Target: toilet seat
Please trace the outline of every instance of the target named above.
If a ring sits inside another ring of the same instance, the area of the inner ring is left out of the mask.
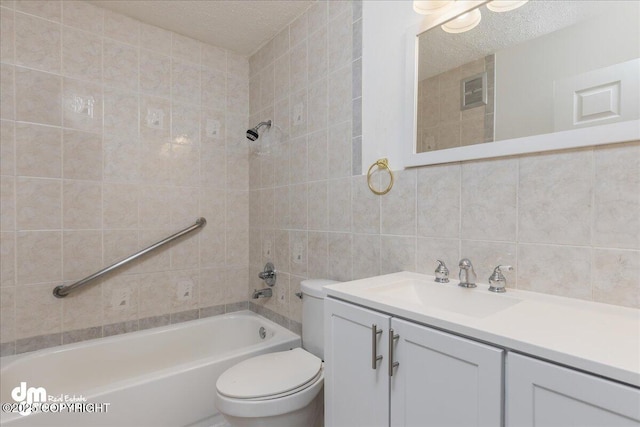
[[[314,355],[300,348],[292,350],[270,353],[254,357],[241,362],[225,371],[219,378],[216,384],[217,391],[221,395],[231,399],[243,401],[259,401],[270,400],[288,396],[297,393],[317,383],[319,378],[323,375],[322,361]]]

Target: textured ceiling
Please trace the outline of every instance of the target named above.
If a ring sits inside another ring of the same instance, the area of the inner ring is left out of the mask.
[[[140,0],[134,1],[106,0],[92,0],[91,3],[165,29],[244,55],[252,54],[309,7],[314,1],[269,1],[265,0],[229,1],[203,0],[198,1],[182,0],[169,1],[161,0]]]
[[[419,39],[419,80],[425,79],[500,50],[556,31],[615,10],[633,7],[634,2],[624,1],[593,1],[557,0],[549,1],[538,0],[530,1],[523,6],[513,11],[502,13],[491,12],[485,6],[481,7],[482,19],[479,25],[471,31],[458,34],[450,34],[437,27],[421,35]]]

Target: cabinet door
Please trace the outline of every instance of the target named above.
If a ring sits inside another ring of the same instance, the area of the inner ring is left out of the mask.
[[[386,344],[390,317],[376,312],[327,298],[325,304],[325,423],[326,427],[381,427],[389,425],[389,380],[386,362]],[[376,355],[383,355],[382,360],[375,362],[375,369],[372,368],[373,344],[375,343]],[[372,324],[383,331],[374,338],[372,334]]]
[[[640,426],[640,390],[577,371],[525,356],[509,352],[507,356],[506,375],[506,427],[545,427],[549,426],[568,427],[578,427],[599,426],[603,427]]]
[[[498,427],[502,426],[503,398],[503,350],[469,340],[433,329],[393,318],[391,323],[394,334],[400,335],[394,344],[393,357],[399,364],[393,371],[391,382],[391,426],[458,426],[462,427],[477,426],[493,426]]]

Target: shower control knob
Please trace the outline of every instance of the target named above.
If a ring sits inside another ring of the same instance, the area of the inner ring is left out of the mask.
[[[267,285],[271,287],[275,285],[277,276],[275,268],[273,263],[267,262],[265,265],[264,270],[258,274],[258,277],[264,281]]]

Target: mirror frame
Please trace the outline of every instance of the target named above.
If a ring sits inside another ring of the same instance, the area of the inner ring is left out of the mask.
[[[640,140],[640,119],[557,132],[523,137],[427,152],[416,152],[417,142],[417,89],[419,38],[421,34],[473,9],[478,8],[491,0],[480,1],[456,1],[456,5],[443,14],[426,16],[422,23],[407,30],[406,41],[405,118],[405,128],[403,150],[405,167],[412,167],[507,156],[609,144]]]

